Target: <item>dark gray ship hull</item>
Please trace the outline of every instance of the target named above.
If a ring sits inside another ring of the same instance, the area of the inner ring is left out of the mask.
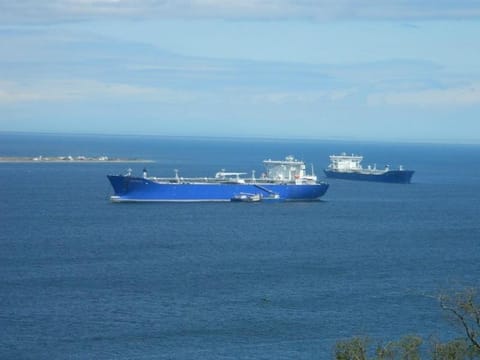
[[[409,170],[391,170],[381,173],[355,172],[341,172],[327,169],[323,171],[325,172],[326,177],[339,179],[361,181],[370,181],[390,183],[399,183],[406,184],[411,183],[411,179],[415,171]]]

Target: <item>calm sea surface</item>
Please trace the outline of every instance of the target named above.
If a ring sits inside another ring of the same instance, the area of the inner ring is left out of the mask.
[[[0,134],[0,156],[77,155],[145,158],[157,161],[147,166],[151,175],[169,176],[178,168],[181,176],[209,176],[221,169],[261,173],[261,161],[267,158],[279,159],[291,154],[313,164],[318,176],[328,163],[328,155],[344,151],[363,154],[367,163],[400,165],[417,170],[410,185],[352,182],[331,179],[328,194],[319,202],[271,203],[112,204],[107,198],[112,194],[105,174],[120,173],[130,166],[139,175],[144,164],[0,164],[0,359],[332,359],[335,341],[357,335],[365,335],[377,340],[398,340],[402,335],[414,333],[425,337],[434,336],[447,340],[462,334],[443,315],[435,298],[440,292],[466,286],[480,286],[480,146],[269,140],[218,140],[140,137],[64,136]]]

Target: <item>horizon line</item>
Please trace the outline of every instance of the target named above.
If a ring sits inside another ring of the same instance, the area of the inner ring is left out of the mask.
[[[257,140],[270,141],[274,140],[293,141],[315,141],[332,142],[336,141],[345,142],[374,143],[423,144],[437,144],[460,145],[480,145],[480,139],[456,139],[434,138],[415,139],[395,138],[381,138],[383,139],[374,138],[335,136],[315,137],[317,136],[278,136],[256,135],[224,135],[176,134],[146,133],[117,133],[95,132],[41,131],[0,130],[0,135],[29,135],[62,136],[98,136],[121,137],[135,137],[183,139],[210,140],[235,140],[239,141],[252,140]]]

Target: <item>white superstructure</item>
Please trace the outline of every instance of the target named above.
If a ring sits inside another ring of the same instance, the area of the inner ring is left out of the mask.
[[[312,175],[307,175],[305,162],[296,159],[291,155],[282,160],[273,160],[269,159],[263,161],[266,171],[265,178],[272,179],[277,181],[281,181],[290,182],[294,181],[297,183],[316,182],[317,178],[314,174],[312,169]]]
[[[346,153],[342,153],[341,155],[330,155],[330,163],[329,167],[331,170],[342,171],[360,171],[363,169],[361,163],[363,156],[354,155],[354,154],[350,155],[346,155]]]
[[[341,173],[357,173],[375,175],[380,175],[386,173],[390,171],[389,165],[387,165],[382,169],[377,169],[376,164],[372,165],[374,166],[369,165],[364,169],[362,165],[363,156],[355,155],[356,154],[349,155],[343,153],[339,155],[330,155],[330,163],[328,167],[328,170]],[[403,167],[401,165],[398,170],[403,171]]]

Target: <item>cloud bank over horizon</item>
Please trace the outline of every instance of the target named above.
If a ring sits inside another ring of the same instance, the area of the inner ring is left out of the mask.
[[[436,0],[406,2],[402,0],[383,1],[379,0],[369,0],[361,2],[353,0],[319,0],[315,1],[307,0],[57,0],[46,2],[34,0],[13,1],[4,0],[0,2],[0,20],[2,24],[33,23],[48,23],[78,21],[93,19],[109,19],[113,17],[128,19],[214,19],[237,20],[276,20],[297,19],[317,21],[354,20],[407,20],[478,19],[480,15],[480,3],[472,1]]]
[[[109,132],[215,136],[284,136],[425,139],[453,138],[480,142],[480,44],[476,36],[480,31],[480,6],[471,1],[431,1],[413,2],[372,0],[359,3],[349,0],[335,1],[178,0],[56,0],[44,4],[31,0],[16,2],[0,0],[0,131]]]

